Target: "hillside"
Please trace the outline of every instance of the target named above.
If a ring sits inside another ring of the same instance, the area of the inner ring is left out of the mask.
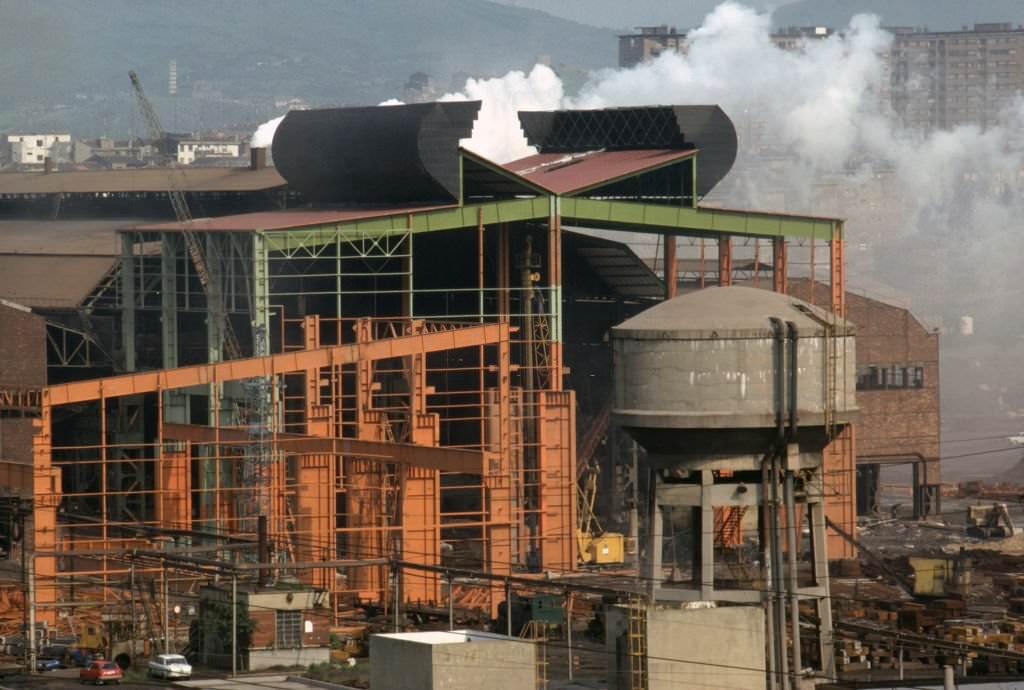
[[[871,13],[881,16],[883,25],[896,26],[923,26],[933,30],[955,30],[978,23],[991,22],[1011,22],[1016,25],[1024,22],[1024,3],[1019,0],[878,0],[799,0],[776,10],[772,18],[776,26],[825,25],[835,27],[845,27],[853,15],[860,13]]]
[[[0,129],[14,125],[13,120],[72,121],[74,113],[87,114],[91,120],[121,119],[128,94],[127,70],[136,69],[153,96],[166,92],[169,59],[177,60],[180,95],[176,104],[159,104],[164,110],[177,107],[180,118],[197,117],[209,120],[259,116],[277,100],[300,98],[315,104],[368,104],[398,95],[410,73],[428,72],[442,90],[466,75],[489,76],[532,65],[538,56],[548,56],[553,64],[589,69],[613,65],[617,57],[614,32],[578,24],[529,9],[476,0],[188,0],[140,3],[135,0],[0,0],[0,41],[4,47],[5,66],[0,79]],[[196,93],[205,104],[183,102]]]

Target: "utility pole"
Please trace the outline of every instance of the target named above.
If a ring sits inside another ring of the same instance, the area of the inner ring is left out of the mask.
[[[35,624],[36,618],[36,599],[34,555],[28,555],[26,563],[27,589],[28,603],[28,622],[27,637],[28,669],[30,674],[36,674],[37,652]]]
[[[163,613],[164,643],[164,654],[170,653],[169,610],[168,612],[169,598],[168,573],[165,562],[163,568]]]
[[[135,563],[133,558],[129,567],[130,592],[129,596],[130,606],[130,615],[131,619],[130,630],[131,640],[130,644],[132,661],[134,664],[136,657],[136,641],[137,637],[136,626],[137,621],[135,604]]]
[[[449,574],[447,578],[448,600],[449,631],[454,630],[454,610],[453,587],[453,577]]]
[[[401,595],[400,578],[401,578],[399,565],[396,564],[393,569],[394,587],[394,628],[396,633],[400,632],[400,600]]]
[[[512,586],[510,580],[506,578],[505,583],[506,622],[506,632],[508,637],[512,637],[512,631],[513,627],[512,620]]]
[[[572,627],[573,623],[572,618],[572,612],[574,596],[572,591],[566,590],[566,607],[565,611],[566,629],[566,635],[568,651],[568,677],[569,681],[573,681],[573,648]]]
[[[232,572],[232,593],[231,616],[232,622],[231,645],[232,654],[231,667],[232,678],[237,675],[237,660],[238,656],[237,651],[237,573]]]

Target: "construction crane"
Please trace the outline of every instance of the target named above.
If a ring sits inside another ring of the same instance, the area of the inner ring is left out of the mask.
[[[184,192],[183,173],[176,165],[176,161],[172,158],[169,162],[167,180],[167,193],[172,205],[176,218],[181,227],[187,250],[206,298],[212,322],[217,324],[223,337],[223,359],[237,359],[242,356],[241,348],[228,316],[226,305],[220,292],[212,281],[207,255],[199,238],[192,228],[193,220]],[[130,71],[129,76],[139,106],[151,137],[158,143],[163,137],[164,131],[158,115],[145,94],[138,76],[134,71]]]

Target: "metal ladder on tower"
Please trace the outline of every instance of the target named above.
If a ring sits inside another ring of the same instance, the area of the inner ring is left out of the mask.
[[[638,596],[630,598],[628,604],[627,653],[630,663],[629,674],[630,672],[629,683],[630,690],[647,690],[647,670],[646,603]]]

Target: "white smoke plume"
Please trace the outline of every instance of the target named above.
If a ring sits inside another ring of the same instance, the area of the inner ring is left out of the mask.
[[[258,126],[251,138],[250,143],[250,147],[261,147],[270,148],[278,126],[286,115],[283,115],[272,119]]]
[[[494,79],[468,81],[462,93],[447,95],[446,100],[479,98],[484,102],[469,148],[502,162],[530,153],[516,119],[517,110],[671,104],[719,104],[730,115],[743,139],[752,121],[763,125],[788,158],[773,175],[787,178],[791,192],[777,210],[849,216],[847,234],[851,245],[866,244],[877,254],[869,261],[851,255],[854,273],[860,262],[874,266],[887,282],[917,298],[933,316],[953,317],[958,310],[984,308],[970,302],[970,292],[936,288],[946,270],[963,278],[979,274],[976,265],[1005,267],[1021,253],[1019,234],[1007,231],[1009,221],[1024,217],[1024,203],[1007,191],[1006,182],[1016,184],[1024,161],[1012,148],[1014,130],[1024,118],[1020,105],[1007,113],[1007,124],[984,130],[968,126],[920,137],[901,130],[888,112],[882,88],[887,76],[882,55],[892,39],[874,16],[858,16],[839,34],[820,40],[809,40],[802,51],[784,51],[770,42],[770,17],[730,0],[718,6],[690,36],[688,55],[666,52],[650,64],[595,73],[576,97],[566,96],[554,71],[542,66]],[[876,168],[884,169],[886,197],[902,210],[899,218],[874,218],[851,202],[834,209],[813,202],[811,191],[821,175],[843,172],[853,190],[876,179]],[[772,181],[753,178],[731,191],[742,196],[728,201],[756,205]]]
[[[690,36],[687,56],[666,52],[648,65],[596,72],[576,96],[566,96],[558,77],[545,66],[488,80],[470,80],[462,93],[448,95],[448,99],[480,98],[484,105],[468,147],[501,163],[530,153],[516,119],[517,110],[680,104],[720,104],[734,121],[741,139],[753,140],[755,124],[770,134],[777,157],[767,165],[763,160],[743,161],[721,187],[727,203],[757,208],[845,217],[850,277],[885,283],[908,295],[916,312],[933,322],[953,323],[961,314],[972,314],[981,332],[1020,340],[1024,331],[1010,315],[1024,295],[1017,278],[1024,249],[1024,234],[1016,229],[1024,217],[1024,157],[1017,133],[1024,127],[1024,105],[1019,101],[1007,108],[1002,123],[982,128],[970,125],[927,134],[904,131],[890,111],[885,88],[889,78],[883,56],[892,39],[874,16],[859,16],[830,38],[807,41],[802,51],[782,50],[770,41],[770,17],[730,0],[720,4]],[[820,181],[839,180],[832,198],[822,194]]]
[[[471,138],[464,143],[470,150],[495,161],[506,162],[529,154],[532,150],[528,145],[518,123],[517,112],[521,110],[552,110],[563,106],[564,96],[562,82],[551,68],[544,65],[535,65],[529,73],[513,71],[500,78],[484,79],[469,79],[462,92],[443,95],[441,101],[481,100],[481,107]]]

